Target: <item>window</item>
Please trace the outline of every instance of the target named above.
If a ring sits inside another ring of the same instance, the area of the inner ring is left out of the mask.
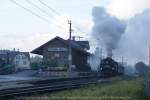
[[[17,67],[19,64],[19,62],[17,60],[16,63]]]
[[[20,57],[21,56],[17,55],[16,59],[20,59]]]
[[[67,51],[67,48],[63,48],[55,47],[53,48],[48,48],[49,53],[50,52],[57,51],[58,52],[63,51],[63,52]]]
[[[25,55],[22,55],[22,59],[26,59]]]

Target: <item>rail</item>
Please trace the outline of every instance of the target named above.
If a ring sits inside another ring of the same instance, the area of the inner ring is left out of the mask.
[[[13,89],[6,89],[0,90],[0,97],[16,96],[23,95],[32,95],[34,93],[40,93],[51,92],[61,90],[75,88],[85,85],[94,84],[98,82],[98,80],[97,82],[98,78],[90,77],[77,77],[75,78],[69,78],[56,80],[52,79],[50,83],[50,80],[38,82],[37,83],[33,83],[34,85],[32,86],[19,88]]]

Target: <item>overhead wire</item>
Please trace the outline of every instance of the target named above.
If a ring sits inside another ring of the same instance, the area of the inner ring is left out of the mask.
[[[65,19],[63,18],[62,18],[61,14],[51,7],[42,1],[40,0],[38,0],[41,4],[45,6],[49,9],[54,13],[58,16],[56,17],[63,19],[59,21],[62,25],[62,26],[56,24],[52,22],[44,17],[43,17],[40,15],[25,7],[18,3],[14,0],[9,0],[18,6],[29,12],[35,16],[43,20],[48,23],[52,24],[52,23],[61,28],[65,29],[64,26],[64,22],[60,22]],[[26,1],[38,9],[42,12],[46,14],[47,16],[52,17],[54,16],[51,15],[46,11],[42,9],[38,6],[32,2],[28,0],[26,0]],[[74,25],[75,30],[77,31],[77,30],[82,33],[87,33],[81,30],[81,29]]]
[[[46,11],[42,9],[37,5],[34,3],[30,1],[32,0],[26,0],[28,3],[38,9],[49,17],[54,17],[54,16],[50,14]],[[59,26],[64,28],[64,24],[63,26],[61,25],[59,25]],[[59,22],[60,22],[60,21],[59,20]]]
[[[20,7],[29,12],[33,15],[37,17],[50,24],[54,24],[55,23],[53,23],[49,20],[44,17],[43,17],[40,15],[25,7],[20,4],[14,0],[10,0],[11,2]],[[59,28],[63,28],[64,30],[64,28],[57,25]],[[55,25],[56,25],[57,24],[55,24]]]
[[[62,15],[50,6],[43,2],[44,1],[38,0],[39,2],[40,3],[44,6],[46,7],[54,13],[56,14],[54,15],[57,15],[59,21],[60,20],[62,23],[63,24],[65,23],[61,21],[66,19],[62,18]],[[59,18],[60,18],[61,19],[59,19]],[[67,20],[66,21],[67,23]]]
[[[10,0],[10,1],[20,7],[29,12],[35,16],[38,17],[43,20],[47,22],[48,22],[50,21],[46,19],[36,13],[29,9],[21,5],[14,0]]]
[[[48,8],[57,15],[60,16],[62,15],[59,13],[51,7],[42,1],[40,0],[38,0],[40,3]]]
[[[59,17],[62,18],[60,13],[58,12],[50,6],[48,5],[44,2],[40,0],[38,0],[40,3],[48,8],[53,12]],[[73,27],[77,29],[76,30],[80,31],[82,33],[87,33],[81,30],[81,29],[76,26]]]

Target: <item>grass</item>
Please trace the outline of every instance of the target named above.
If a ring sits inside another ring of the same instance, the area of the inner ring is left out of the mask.
[[[148,100],[148,98],[145,94],[145,86],[144,84],[145,82],[143,77],[127,79],[124,79],[120,77],[116,77],[114,78],[109,79],[110,81],[111,82],[103,83],[99,83],[94,85],[86,86],[76,89],[70,89],[58,92],[45,94],[43,95],[37,95],[30,97],[28,97],[20,100]],[[21,99],[16,99],[19,100]]]
[[[117,77],[117,78],[110,79],[113,81],[109,83],[101,83],[94,85],[89,86],[80,88],[81,89],[76,89],[61,91],[62,92],[53,93],[49,95],[48,96],[50,100],[71,100],[69,99],[76,100],[148,100],[148,98],[145,94],[144,79],[142,77],[128,80],[124,80],[120,78]]]

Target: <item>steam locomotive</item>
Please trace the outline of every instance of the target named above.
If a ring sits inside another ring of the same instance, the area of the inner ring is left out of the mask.
[[[102,77],[111,77],[123,74],[124,70],[124,69],[123,65],[120,64],[114,60],[110,57],[108,57],[102,60],[101,61],[99,68],[99,71]]]

